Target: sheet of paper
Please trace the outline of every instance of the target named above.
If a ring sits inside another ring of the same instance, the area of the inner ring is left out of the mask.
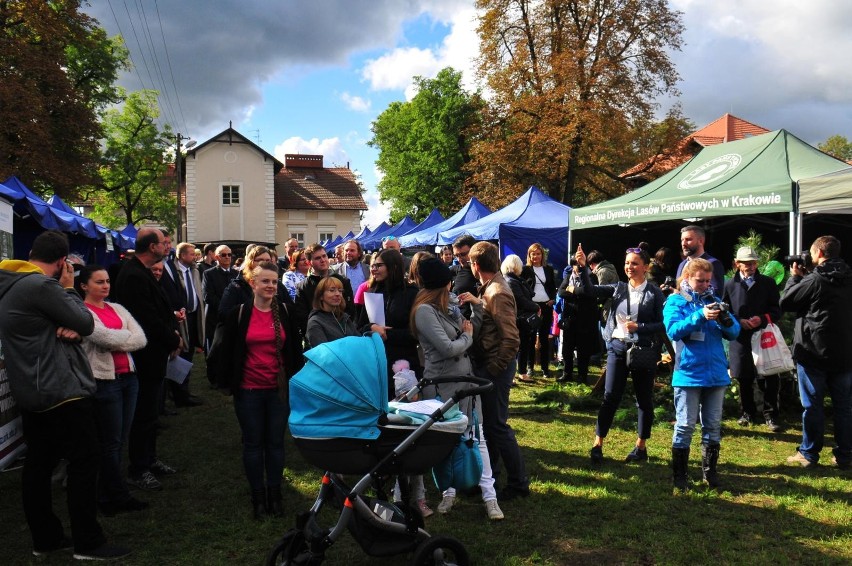
[[[385,316],[383,294],[366,292],[364,295],[365,306],[370,322],[381,326],[385,326]]]
[[[193,363],[186,360],[177,355],[176,357],[170,360],[167,365],[167,369],[166,378],[180,384],[184,382],[193,366]]]
[[[407,403],[400,403],[395,405],[400,409],[409,412],[427,415],[431,415],[436,410],[441,407],[443,403],[439,400],[435,399],[427,399],[429,400],[424,400]]]

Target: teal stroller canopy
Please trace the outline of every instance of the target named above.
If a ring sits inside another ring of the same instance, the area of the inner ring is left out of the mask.
[[[289,389],[291,410],[289,424],[291,434],[297,438],[320,439],[330,438],[377,439],[380,433],[379,421],[388,411],[388,393],[387,364],[384,346],[380,336],[375,334],[368,337],[346,337],[314,347],[305,353],[306,365],[289,381]]]

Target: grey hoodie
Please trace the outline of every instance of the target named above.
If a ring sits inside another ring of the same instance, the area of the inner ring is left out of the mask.
[[[94,327],[93,316],[76,293],[62,288],[57,280],[46,276],[30,262],[15,260],[0,261],[0,337],[12,394],[16,402],[22,409],[37,412],[49,410],[64,402],[93,396],[97,387],[87,359],[79,343],[72,343],[58,339],[56,333],[58,327],[68,328],[83,336],[91,335]]]

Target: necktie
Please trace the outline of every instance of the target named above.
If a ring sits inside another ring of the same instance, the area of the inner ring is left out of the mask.
[[[753,277],[750,276],[745,278],[745,281],[748,288],[752,288],[750,287],[754,284],[754,280]]]
[[[191,271],[189,268],[184,271],[186,288],[187,298],[187,312],[194,312],[196,308],[196,295],[192,284]]]

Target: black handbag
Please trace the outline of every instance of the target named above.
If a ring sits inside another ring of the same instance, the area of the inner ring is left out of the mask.
[[[658,363],[661,359],[660,349],[653,344],[649,346],[640,346],[634,342],[626,352],[626,364],[628,369],[635,370],[656,370]]]
[[[536,312],[535,312],[525,318],[526,322],[529,327],[531,331],[537,331],[541,325],[542,321],[542,317]]]

